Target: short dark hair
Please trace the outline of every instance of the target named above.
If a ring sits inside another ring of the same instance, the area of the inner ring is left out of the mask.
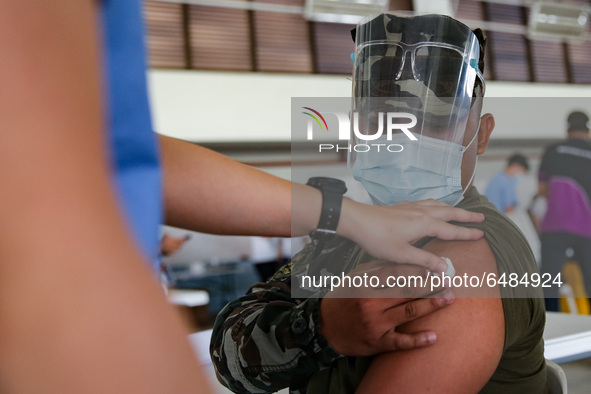
[[[585,131],[589,131],[589,119],[587,115],[583,112],[579,111],[575,111],[570,113],[567,119],[567,132]]]
[[[529,171],[529,165],[527,159],[524,155],[517,153],[516,153],[509,157],[507,164],[507,166],[509,166],[513,164],[517,164],[524,168],[527,171]]]

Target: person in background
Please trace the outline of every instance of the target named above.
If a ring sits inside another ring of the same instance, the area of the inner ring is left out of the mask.
[[[573,111],[567,117],[567,136],[565,140],[547,147],[543,155],[538,174],[538,195],[546,197],[546,212],[540,225],[542,252],[541,272],[553,278],[560,273],[566,260],[572,258],[567,255],[567,250],[574,249],[574,259],[579,263],[584,279],[586,290],[591,291],[591,144],[589,140],[589,119],[585,112]],[[558,290],[555,286],[543,289],[546,299],[546,309],[550,311],[559,311]]]
[[[192,236],[188,234],[182,237],[175,237],[165,233],[162,237],[160,243],[160,249],[162,256],[170,256],[179,251],[184,245]]]
[[[157,284],[159,227],[163,219],[162,202],[168,224],[197,231],[224,234],[286,236],[303,235],[315,229],[321,213],[321,192],[308,186],[292,184],[188,142],[154,134],[151,124],[147,91],[144,34],[140,1],[89,0],[46,2],[25,0],[0,3],[0,177],[3,189],[0,198],[1,231],[0,244],[0,379],[3,392],[68,393],[206,393],[208,384],[185,335],[189,333]],[[337,233],[355,240],[380,257],[420,264],[433,268],[447,265],[438,255],[414,248],[411,244],[426,234],[448,239],[479,239],[483,233],[454,226],[446,221],[482,221],[484,217],[445,205],[390,207],[371,207],[345,199]],[[292,193],[307,203],[305,209],[291,213]],[[388,332],[398,325],[396,319],[384,318]],[[423,333],[411,337],[420,343],[428,336]],[[368,335],[351,338],[364,344]]]
[[[516,188],[519,181],[529,170],[529,165],[526,157],[517,153],[509,157],[504,171],[500,172],[491,179],[486,189],[485,194],[492,203],[503,213],[512,213],[518,204]]]

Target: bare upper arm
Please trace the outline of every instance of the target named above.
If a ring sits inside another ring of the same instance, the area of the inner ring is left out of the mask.
[[[501,357],[504,341],[504,314],[498,288],[487,288],[485,283],[483,288],[475,292],[465,288],[453,288],[457,298],[453,305],[400,327],[399,331],[414,332],[429,329],[435,330],[438,339],[435,345],[414,350],[386,353],[379,356],[372,363],[359,388],[359,393],[416,392],[434,392],[441,393],[478,392],[486,383],[496,368]],[[497,272],[495,258],[486,241],[482,239],[475,241],[459,241],[449,242],[433,240],[425,248],[437,254],[451,259],[456,269],[456,276],[476,275],[481,279],[483,273]]]

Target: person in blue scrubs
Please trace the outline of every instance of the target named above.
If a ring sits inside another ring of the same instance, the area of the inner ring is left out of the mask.
[[[0,177],[3,186],[0,196],[0,349],[0,386],[3,392],[84,393],[181,393],[208,392],[206,381],[186,340],[187,330],[162,293],[153,273],[158,251],[158,227],[164,218],[167,224],[197,231],[227,234],[282,236],[301,235],[315,229],[320,215],[321,195],[317,189],[284,181],[198,146],[152,133],[145,82],[145,55],[140,0],[44,2],[20,0],[0,4]],[[410,246],[425,234],[446,239],[477,239],[482,233],[449,225],[447,221],[480,221],[482,217],[433,201],[389,207],[372,207],[345,199],[337,232],[359,243],[376,257],[419,264],[435,269],[446,266],[439,257]],[[299,199],[306,211],[291,213],[291,198]],[[417,342],[429,333],[418,333]],[[393,307],[406,300],[392,300]],[[393,329],[397,322],[384,322]],[[368,338],[351,338],[362,343]]]
[[[514,154],[507,160],[507,164],[504,170],[495,175],[490,181],[486,189],[485,194],[492,203],[503,213],[512,213],[518,204],[517,193],[517,183],[529,170],[529,165],[526,157],[520,154]]]

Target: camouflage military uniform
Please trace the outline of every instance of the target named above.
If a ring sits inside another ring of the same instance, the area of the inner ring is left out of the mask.
[[[246,295],[228,304],[217,317],[213,332],[210,350],[218,378],[227,388],[240,393],[273,392],[289,386],[292,393],[305,393],[305,384],[311,375],[328,366],[342,356],[331,348],[317,329],[319,321],[319,303],[326,290],[310,290],[307,295],[300,298],[292,298],[291,283],[304,274],[312,274],[312,267],[323,267],[323,272],[332,265],[334,272],[349,271],[351,267],[342,267],[355,260],[353,254],[361,251],[354,243],[336,236],[327,241],[315,240],[265,283],[254,284]]]

